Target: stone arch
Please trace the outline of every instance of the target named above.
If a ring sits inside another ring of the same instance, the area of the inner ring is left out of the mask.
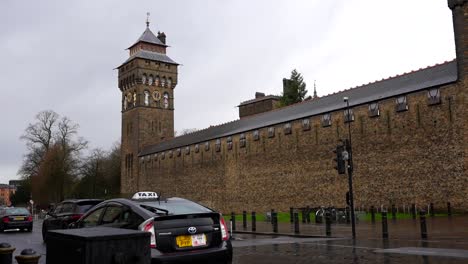
[[[155,80],[155,85],[158,86],[160,85],[160,79],[159,75],[156,75]]]
[[[167,80],[167,87],[170,88],[172,87],[172,79],[170,76]]]

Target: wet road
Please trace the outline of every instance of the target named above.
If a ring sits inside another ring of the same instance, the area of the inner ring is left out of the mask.
[[[380,263],[388,264],[431,263],[468,263],[468,245],[465,241],[457,242],[445,240],[437,240],[426,242],[408,239],[399,240],[393,239],[386,241],[370,238],[355,240],[344,238],[298,238],[283,236],[269,236],[242,234],[235,234],[233,243],[234,249],[234,256],[233,263],[266,263],[270,264],[281,263]],[[18,232],[8,232],[0,234],[0,242],[8,242],[17,248],[14,255],[18,254],[24,248],[32,248],[42,255],[40,263],[45,263],[46,248],[42,241],[40,229],[41,221],[36,221],[32,233]]]

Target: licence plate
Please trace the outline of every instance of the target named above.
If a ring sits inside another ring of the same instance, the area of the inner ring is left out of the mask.
[[[23,221],[24,219],[24,217],[14,217],[13,220],[18,221]]]
[[[185,235],[177,236],[176,239],[176,243],[179,248],[186,247],[195,247],[202,246],[206,245],[206,238],[205,234],[197,234],[193,235]]]

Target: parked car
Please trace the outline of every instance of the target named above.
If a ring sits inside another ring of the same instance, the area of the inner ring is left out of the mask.
[[[139,192],[130,199],[113,199],[102,202],[93,208],[71,226],[77,228],[101,226],[131,229],[151,232],[151,243],[150,241],[152,263],[166,263],[183,261],[207,263],[211,262],[220,263],[232,263],[232,247],[227,226],[221,214],[211,209],[192,201],[181,198],[159,198],[155,192]]]
[[[0,210],[0,232],[9,229],[24,229],[29,232],[31,232],[33,228],[33,217],[27,209],[23,207],[6,207],[1,209]]]
[[[47,236],[47,231],[51,230],[62,229],[67,229],[70,224],[77,221],[85,213],[94,206],[98,204],[104,200],[101,199],[72,199],[68,200],[65,200],[58,204],[52,209],[48,212],[43,222],[42,227],[42,233],[43,241],[46,242]]]

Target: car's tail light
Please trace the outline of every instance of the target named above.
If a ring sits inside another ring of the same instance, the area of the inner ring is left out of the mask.
[[[4,216],[6,217],[2,217],[4,218],[2,219],[4,223],[9,223],[10,221],[9,217],[8,216]]]
[[[83,214],[74,214],[76,215],[71,215],[70,218],[70,222],[74,222],[80,219],[82,215]]]
[[[156,243],[154,226],[154,222],[153,218],[151,218],[147,220],[140,225],[140,229],[143,231],[150,232],[151,234],[151,238],[150,247],[152,248],[156,248]]]
[[[225,240],[229,240],[229,238],[228,229],[225,221],[222,215],[220,213],[220,224],[221,230],[222,240],[227,241]]]
[[[30,222],[34,221],[33,220],[33,217],[31,215],[27,217],[27,221]]]

